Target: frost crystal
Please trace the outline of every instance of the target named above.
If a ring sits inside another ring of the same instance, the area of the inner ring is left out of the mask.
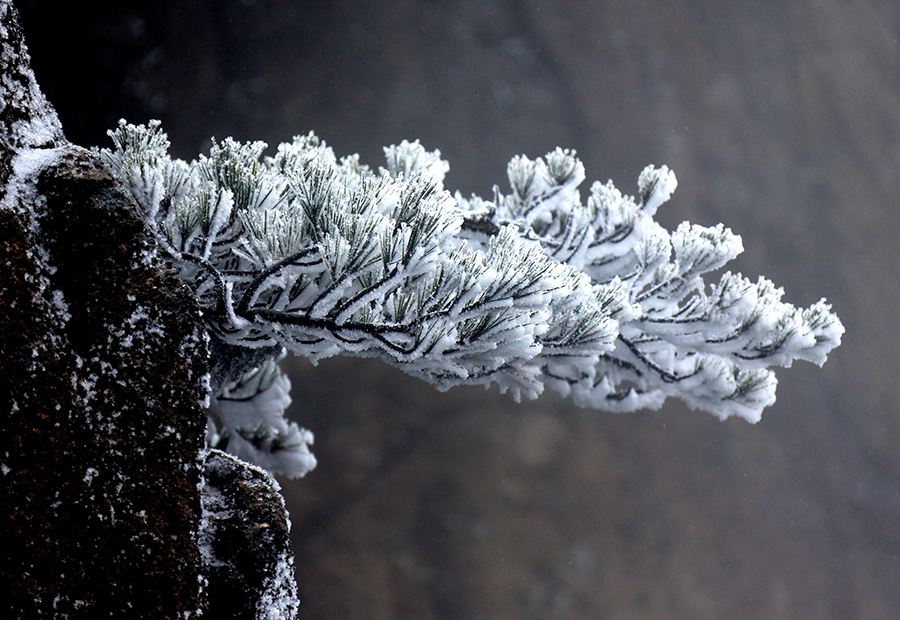
[[[617,411],[659,407],[670,395],[723,418],[736,414],[754,422],[775,398],[774,365],[789,366],[796,357],[820,363],[839,342],[844,328],[823,300],[804,311],[781,301],[782,291],[762,277],[756,283],[727,271],[711,284],[703,279],[743,251],[740,238],[722,225],[710,228],[683,224],[670,233],[651,218],[677,187],[674,174],[665,167],[648,167],[639,176],[637,197],[625,196],[611,184],[594,183],[584,203],[578,188],[585,178],[584,167],[572,151],[559,149],[536,161],[520,155],[508,164],[509,195],[496,188],[492,199],[454,197],[442,188],[447,163],[415,141],[385,148],[386,164],[376,174],[355,156],[340,159],[312,133],[280,145],[273,156],[265,156],[265,143],[214,142],[209,155],[189,163],[168,156],[169,141],[157,121],[140,127],[123,122],[110,134],[116,148],[99,152],[137,200],[161,247],[199,299],[212,333],[228,345],[279,352],[285,349],[316,360],[339,353],[380,358],[443,389],[460,384],[498,384],[501,390],[533,399],[548,385],[585,406]],[[257,463],[291,475],[302,475],[314,465],[310,433],[283,419],[289,385],[272,358],[222,389],[211,402],[210,440]]]
[[[213,445],[275,473],[291,476],[303,476],[315,467],[317,461],[308,448],[314,442],[312,433],[285,419],[283,414],[291,401],[289,394],[290,382],[286,375],[282,374],[275,359],[269,359],[260,367],[251,371],[239,380],[227,386],[210,404],[210,411],[219,422],[221,429],[211,417],[208,423],[208,435]]]

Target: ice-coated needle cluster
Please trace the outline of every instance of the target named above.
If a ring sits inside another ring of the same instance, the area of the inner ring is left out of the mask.
[[[312,133],[283,144],[269,157],[264,142],[239,143],[229,139],[213,144],[210,154],[189,163],[168,156],[169,141],[157,122],[139,127],[122,122],[111,134],[115,148],[99,152],[135,198],[159,244],[201,302],[212,336],[230,345],[277,353],[213,395],[210,438],[281,474],[302,475],[316,463],[308,449],[312,435],[283,419],[288,385],[273,362],[284,348],[314,360],[337,354],[378,357],[443,389],[460,384],[498,384],[501,390],[533,399],[548,385],[585,406],[618,411],[657,407],[670,395],[723,418],[736,414],[754,422],[775,398],[774,365],[789,366],[796,357],[820,363],[839,342],[844,328],[824,301],[802,310],[781,301],[782,291],[763,277],[754,282],[729,271],[710,284],[702,276],[722,267],[742,250],[740,238],[721,225],[711,228],[683,224],[670,233],[652,219],[677,185],[668,168],[647,167],[640,176],[637,197],[623,195],[611,184],[593,183],[585,203],[578,192],[585,170],[573,152],[560,149],[534,161],[520,155],[509,163],[510,194],[496,190],[491,201],[452,195],[442,187],[448,164],[415,141],[385,148],[386,165],[374,172],[355,156],[340,158]]]

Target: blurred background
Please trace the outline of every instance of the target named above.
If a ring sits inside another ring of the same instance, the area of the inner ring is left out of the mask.
[[[459,388],[443,394],[374,360],[331,359],[314,368],[304,360],[292,360],[293,418],[315,432],[319,467],[303,480],[283,482],[292,516],[303,619],[393,620],[665,618],[686,619],[884,619],[900,617],[900,338],[897,317],[900,295],[900,4],[894,0],[801,0],[790,2],[520,0],[380,1],[189,0],[70,3],[18,0],[37,77],[74,143],[107,146],[105,132],[122,116],[135,123],[160,118],[178,156],[190,158],[208,150],[210,136],[277,143],[313,129],[341,155],[357,152],[373,167],[382,162],[381,146],[416,137],[451,161],[447,187],[489,196],[513,154],[542,155],[558,145],[578,149],[590,181],[611,179],[630,194],[644,164],[667,164],[678,173],[679,189],[657,218],[670,229],[685,219],[708,226],[722,221],[743,236],[746,252],[731,267],[753,278],[763,273],[785,288],[787,301],[804,306],[827,296],[848,329],[843,342],[822,370],[804,363],[779,371],[778,401],[755,427],[735,418],[724,423],[670,401],[658,412],[615,415],[580,409],[551,394],[519,405],[491,390]]]

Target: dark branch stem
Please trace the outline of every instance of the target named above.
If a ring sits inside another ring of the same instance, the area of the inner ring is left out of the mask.
[[[193,263],[201,267],[211,275],[214,281],[216,290],[217,302],[216,312],[223,315],[226,311],[226,288],[224,280],[218,270],[207,260],[197,256],[187,253],[181,253],[180,258]]]
[[[699,366],[694,372],[680,376],[666,370],[651,360],[641,352],[633,342],[620,335],[618,338],[640,361],[650,369],[660,375],[663,381],[667,383],[675,383],[697,375],[701,370]]]
[[[264,270],[252,280],[248,288],[242,296],[240,301],[236,310],[239,314],[246,312],[253,297],[268,278],[287,266],[294,264],[298,261],[318,251],[317,248],[311,247],[303,250],[281,260]],[[302,265],[307,266],[315,264],[317,261]]]

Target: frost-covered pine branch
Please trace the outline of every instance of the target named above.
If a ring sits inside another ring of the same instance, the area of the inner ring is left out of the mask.
[[[503,196],[497,189],[492,203],[457,196],[459,205],[473,216],[501,224],[514,223],[525,236],[540,243],[552,258],[587,273],[594,283],[622,282],[634,314],[621,323],[614,351],[601,355],[599,365],[582,374],[567,366],[547,368],[547,382],[582,405],[617,411],[659,407],[668,396],[680,398],[693,408],[706,410],[721,418],[738,415],[752,422],[758,421],[764,408],[775,401],[776,378],[769,366],[790,366],[795,358],[823,364],[829,351],[839,344],[844,328],[824,299],[805,310],[780,301],[784,292],[762,276],[756,283],[727,271],[716,283],[706,284],[703,275],[721,268],[743,250],[740,238],[722,225],[710,228],[683,223],[671,234],[652,219],[658,207],[669,199],[677,184],[674,174],[666,168],[647,167],[638,178],[638,197],[625,196],[611,184],[593,183],[585,205],[576,190],[584,179],[584,168],[571,151],[558,149],[542,159],[514,158],[507,167],[512,193]],[[483,235],[473,234],[468,237],[483,240]]]
[[[782,291],[763,278],[755,283],[729,272],[707,285],[703,274],[720,269],[742,250],[740,238],[722,226],[707,228],[683,224],[672,234],[653,221],[653,214],[675,189],[675,176],[666,168],[648,167],[640,176],[638,197],[623,196],[612,184],[594,183],[585,204],[578,193],[585,171],[573,152],[558,149],[542,159],[514,158],[508,168],[511,194],[496,189],[492,201],[451,195],[442,187],[448,164],[415,141],[385,148],[386,166],[373,171],[354,156],[339,158],[312,133],[281,145],[268,157],[263,142],[241,144],[229,139],[213,144],[210,154],[189,163],[168,156],[169,141],[157,121],[140,127],[123,122],[110,134],[116,148],[99,152],[135,197],[164,252],[201,302],[212,335],[230,349],[262,351],[242,376],[221,386],[211,401],[210,441],[282,474],[302,475],[316,463],[308,449],[312,435],[283,419],[289,384],[274,364],[285,348],[314,361],[339,353],[380,358],[443,389],[462,384],[498,384],[501,390],[533,399],[548,385],[585,406],[618,411],[657,407],[670,395],[723,418],[736,414],[754,422],[775,398],[774,365],[789,366],[796,357],[820,363],[839,342],[844,328],[824,300],[803,311],[781,301]]]

